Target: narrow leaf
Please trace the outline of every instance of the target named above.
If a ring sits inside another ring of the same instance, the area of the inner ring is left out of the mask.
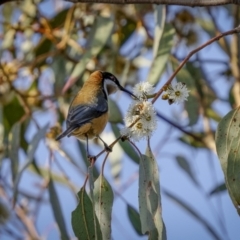
[[[79,192],[78,191],[79,202],[76,208],[72,213],[72,226],[75,236],[79,239],[89,240],[102,239],[101,231],[98,220],[97,222],[96,220],[96,225],[95,227],[94,220],[94,214],[92,203],[84,188],[81,188]],[[95,232],[95,228],[97,229],[97,233]]]
[[[14,124],[9,135],[9,157],[11,161],[11,165],[12,177],[13,183],[15,180],[17,175],[19,163],[19,158],[18,154],[20,145],[20,134],[21,124],[18,122]]]
[[[97,56],[102,49],[106,44],[110,37],[113,29],[114,23],[113,19],[100,16],[97,16],[94,24],[89,35],[89,37],[87,41],[88,43],[88,49],[84,55],[82,57],[79,63],[75,65],[74,69],[68,81],[64,87],[63,92],[65,92],[82,74],[85,69],[87,64],[91,58]]]
[[[100,224],[103,239],[111,239],[111,218],[113,202],[113,198],[114,198],[112,189],[110,185],[107,180],[106,180],[102,174],[100,174],[100,175],[97,179],[94,184],[94,200],[95,212]]]
[[[199,184],[195,176],[191,167],[191,166],[187,160],[187,159],[182,156],[176,156],[176,160],[179,166],[180,167],[181,167],[190,178],[196,186],[199,186]]]
[[[135,163],[139,164],[139,157],[135,150],[132,146],[128,141],[124,141],[124,142],[121,140],[120,139],[119,143],[122,148],[127,155],[128,155],[130,159],[134,161]],[[120,130],[116,124],[111,124],[111,127],[115,136],[118,137],[120,136]]]
[[[140,159],[139,170],[139,209],[140,217],[141,221],[142,233],[149,233],[149,239],[166,239],[166,235],[164,226],[161,215],[161,205],[160,188],[159,179],[158,166],[154,157],[151,151],[150,147],[147,147],[146,155],[142,155]]]
[[[123,117],[118,105],[117,106],[116,102],[110,99],[108,100],[109,112],[110,112],[109,117],[109,122],[114,123],[123,123]]]
[[[169,55],[173,45],[173,38],[175,34],[175,31],[171,24],[165,23],[163,34],[161,38],[160,43],[158,38],[157,38],[153,40],[159,42],[155,44],[154,45],[155,47],[158,43],[158,49],[156,55],[153,60],[150,69],[147,79],[150,83],[154,85],[158,83],[159,79],[165,68],[168,60],[169,59]],[[162,33],[156,34],[156,32],[162,31],[161,26],[160,28],[158,24],[155,33],[158,37]],[[165,18],[165,16],[163,13],[162,17]],[[161,20],[165,22],[165,19]]]
[[[133,227],[138,235],[143,235],[141,231],[141,225],[140,216],[136,209],[130,205],[128,203],[127,205],[127,211],[129,219]]]
[[[225,183],[222,183],[218,185],[213,188],[209,193],[210,196],[221,193],[222,192],[227,190],[226,185]]]
[[[199,222],[202,224],[211,235],[214,239],[219,240],[221,240],[222,239],[211,225],[210,225],[206,219],[205,219],[197,212],[190,206],[185,202],[175,195],[166,190],[163,190],[164,194],[179,205],[185,210]]]
[[[227,115],[223,117],[218,126],[216,133],[216,139],[215,137],[216,143],[217,153],[220,160],[221,166],[224,173],[226,185],[227,188],[234,205],[240,216],[240,193],[239,189],[240,183],[240,128],[240,106],[237,109],[230,111]]]
[[[59,230],[61,234],[61,238],[62,240],[69,239],[69,236],[67,232],[66,226],[63,215],[59,200],[57,194],[52,178],[50,176],[49,187],[48,185],[49,195],[50,201],[55,219],[58,225]]]
[[[46,132],[48,128],[48,125],[46,125],[35,134],[32,141],[31,142],[28,147],[27,154],[27,158],[23,166],[22,167],[19,171],[14,183],[13,195],[13,199],[14,205],[17,199],[17,191],[19,182],[21,177],[23,173],[30,165],[33,161],[35,152],[38,146],[41,139],[45,137]]]

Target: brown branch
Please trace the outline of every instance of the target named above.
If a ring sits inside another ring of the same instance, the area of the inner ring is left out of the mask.
[[[177,5],[195,7],[217,6],[222,5],[232,4],[236,5],[240,5],[240,0],[67,0],[65,1],[76,3],[99,3],[118,4],[160,4],[173,5]],[[0,5],[8,2],[12,2],[16,1],[17,2],[21,2],[21,0],[0,0]]]
[[[176,5],[180,5],[184,6],[197,7],[197,6],[201,7],[222,5],[231,4],[240,5],[240,1],[238,0],[96,0],[66,0],[75,3],[81,2],[94,3],[100,3],[119,4],[157,4]]]
[[[216,41],[217,41],[223,37],[226,36],[239,33],[240,31],[240,26],[237,27],[233,29],[222,33],[215,37],[214,37],[208,41],[192,51],[191,51],[181,63],[175,71],[170,77],[163,87],[159,90],[154,98],[153,97],[152,103],[156,103],[155,102],[159,97],[167,86],[170,84],[177,74],[191,57],[196,53],[204,48],[209,45]]]

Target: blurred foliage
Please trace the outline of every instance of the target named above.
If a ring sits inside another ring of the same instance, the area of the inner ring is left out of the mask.
[[[8,235],[14,239],[40,239],[44,233],[38,231],[34,220],[39,219],[38,209],[40,204],[46,201],[53,211],[53,215],[58,226],[59,238],[68,239],[71,234],[67,228],[62,198],[59,194],[57,186],[66,186],[74,195],[78,187],[58,161],[59,155],[84,178],[90,164],[86,159],[85,150],[82,143],[77,144],[79,155],[77,159],[55,139],[61,130],[72,98],[92,71],[99,69],[114,73],[121,81],[122,85],[134,86],[142,78],[140,74],[142,69],[149,69],[147,80],[159,87],[165,83],[160,80],[174,71],[190,50],[204,42],[202,36],[212,37],[221,31],[217,23],[217,11],[227,11],[232,22],[239,22],[239,7],[233,15],[233,8],[219,7],[213,11],[206,8],[196,9],[143,5],[75,4],[58,1],[24,0],[3,4],[0,8],[0,145],[0,224],[4,226],[0,232],[3,236]],[[173,117],[174,125],[182,133],[178,138],[179,144],[184,143],[192,150],[197,149],[215,150],[214,134],[216,125],[222,117],[213,106],[217,100],[235,107],[240,105],[239,93],[236,89],[239,83],[239,47],[232,49],[236,43],[228,39],[221,39],[216,45],[229,61],[221,61],[215,56],[207,56],[203,59],[195,54],[176,76],[177,81],[185,82],[191,91],[189,101],[185,103],[182,116]],[[147,156],[140,157],[134,146],[127,141],[119,141],[120,147],[135,165],[140,163],[140,175],[142,187],[139,192],[139,202],[147,207],[138,211],[130,203],[126,203],[129,222],[139,235],[150,234],[148,239],[154,239],[154,235],[165,239],[165,228],[161,214],[160,194],[157,169],[156,162],[150,149]],[[110,223],[114,189],[100,170],[93,167],[89,182],[96,188],[90,190],[90,198],[84,187],[78,192],[79,202],[72,214],[72,225],[74,233],[80,240],[83,235],[88,239],[96,239],[94,234],[101,236],[102,232],[110,239],[111,235]],[[226,190],[226,184],[216,185],[211,192],[204,192],[191,167],[192,161],[175,153],[176,163],[187,175],[196,188],[210,196]],[[202,217],[199,212],[175,195],[165,191],[165,194],[200,222],[215,239],[222,239],[207,220]],[[123,115],[120,107],[121,101],[110,100],[109,103],[111,128],[115,137],[119,137],[119,130],[123,121]],[[225,81],[229,86],[229,98],[223,100],[211,82],[219,80],[206,72],[206,63],[219,65],[217,76]],[[239,174],[239,163],[235,162],[236,171],[232,173],[230,169],[224,169],[230,177],[237,175],[233,188],[233,197],[236,208],[239,207]],[[26,192],[21,185],[21,179],[25,173],[29,173],[38,179],[38,184],[30,186],[39,193],[34,195],[31,189]],[[40,145],[44,145],[47,150],[47,161],[47,165],[40,164],[36,157],[36,151]],[[103,226],[105,222],[97,220],[99,216],[107,216],[107,227]],[[42,116],[49,115],[49,125],[45,125]],[[14,214],[11,218],[9,213],[12,203]],[[143,176],[146,169],[152,173],[148,176]],[[48,192],[49,200],[45,199],[44,192]],[[20,222],[15,230],[10,227]],[[159,217],[151,219],[157,211]],[[97,212],[93,202],[98,205]],[[154,184],[146,184],[145,180]],[[153,60],[148,60],[151,54]],[[36,203],[34,208],[31,203]],[[225,124],[223,128],[230,126]]]

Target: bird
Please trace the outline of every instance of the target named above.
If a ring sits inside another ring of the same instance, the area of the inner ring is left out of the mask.
[[[67,136],[67,137],[74,136],[78,139],[82,140],[86,140],[87,144],[87,157],[89,158],[94,157],[89,154],[88,141],[89,139],[96,138],[100,139],[103,143],[106,150],[110,153],[111,148],[107,145],[99,135],[102,133],[108,121],[109,110],[108,107],[108,96],[114,93],[118,90],[126,92],[130,95],[135,99],[138,99],[135,95],[120,85],[119,80],[111,73],[97,70],[93,72],[89,77],[73,99],[70,105],[66,121],[66,130],[59,135],[56,139],[57,141]]]

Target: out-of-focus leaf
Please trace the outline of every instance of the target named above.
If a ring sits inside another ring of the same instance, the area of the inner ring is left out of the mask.
[[[62,175],[58,173],[56,173],[52,171],[51,174],[51,176],[52,180],[58,183],[60,183],[68,187],[73,189],[74,187],[76,190],[76,186],[74,185],[69,181]],[[45,179],[48,179],[49,175],[49,169],[47,168],[40,167],[35,165],[34,167],[34,163],[28,167],[28,170],[34,173],[39,175]]]
[[[192,77],[192,81],[194,81],[196,88],[197,93],[201,101],[204,108],[211,106],[212,102],[216,99],[216,95],[213,88],[211,86],[208,82],[207,80],[204,72],[202,72],[202,68],[201,68],[193,63],[189,62],[186,65],[187,70],[188,70]]]
[[[210,196],[221,193],[222,192],[227,190],[226,185],[225,183],[222,183],[218,185],[213,188],[209,193]]]
[[[220,122],[217,128],[215,140],[216,140],[216,144],[217,152],[225,178],[226,186],[233,203],[240,216],[240,193],[239,189],[240,183],[240,128],[240,107],[239,107],[229,112],[226,116],[225,115]]]
[[[56,28],[62,26],[65,21],[67,14],[69,10],[70,9],[65,9],[63,10],[58,13],[53,17],[50,19],[49,23],[52,28]]]
[[[130,205],[128,203],[127,205],[127,211],[129,219],[133,227],[138,235],[143,235],[141,231],[141,225],[140,216],[136,209]]]
[[[173,201],[183,208],[185,210],[199,222],[201,223],[204,228],[205,226],[205,228],[213,238],[214,239],[219,240],[223,240],[218,234],[212,226],[208,223],[207,219],[205,219],[194,209],[188,204],[182,200],[177,196],[173,194],[166,190],[163,190],[164,194],[168,197]]]
[[[12,127],[16,122],[20,120],[20,119],[24,114],[24,110],[20,103],[19,102],[16,96],[15,96],[11,102],[3,107],[4,123],[4,127],[6,131],[6,133],[8,133]]]
[[[81,76],[85,69],[87,64],[91,58],[97,56],[102,49],[106,44],[110,37],[113,29],[114,23],[113,19],[100,16],[97,16],[94,24],[92,27],[87,43],[87,50],[85,54],[84,54],[79,63],[75,65],[74,69],[68,81],[64,87],[63,92],[64,92]]]
[[[36,16],[37,5],[35,4],[34,3],[32,0],[25,0],[25,2],[24,0],[20,6],[21,10],[22,8],[23,13],[27,15],[28,16],[32,17],[32,18]]]
[[[13,194],[13,202],[15,203],[17,199],[17,195],[18,185],[22,175],[25,170],[30,166],[33,161],[35,152],[38,146],[41,139],[45,137],[46,132],[48,128],[48,125],[46,125],[37,132],[34,136],[30,144],[29,145],[27,153],[27,159],[22,167],[19,171],[16,178],[14,183]]]
[[[61,238],[62,240],[69,239],[69,236],[67,232],[66,226],[63,215],[62,210],[57,193],[53,182],[52,178],[50,177],[48,188],[49,192],[49,195],[50,201],[55,219],[58,225],[59,230],[61,234]]]
[[[196,21],[209,35],[213,37],[215,33],[215,29],[216,30],[214,25],[212,21],[208,19],[204,18],[197,18]]]
[[[10,29],[4,34],[4,38],[1,44],[1,49],[7,49],[13,46],[14,40],[14,39],[16,32],[14,29]]]
[[[20,144],[20,132],[21,124],[18,122],[14,124],[9,135],[9,157],[11,161],[12,178],[13,182],[14,182],[17,175],[19,163],[19,159],[18,155]]]
[[[205,144],[204,146],[204,143],[201,142],[188,135],[184,135],[178,139],[180,140],[180,141],[186,144],[191,147],[198,148],[206,148]],[[193,132],[194,135],[200,137],[198,138],[202,138],[204,137],[204,133],[195,133]]]
[[[142,233],[149,233],[149,239],[166,239],[166,234],[161,214],[161,205],[160,186],[159,181],[158,166],[149,146],[147,147],[146,155],[142,155],[140,159],[139,170],[139,209],[141,224]]]
[[[185,157],[181,156],[176,156],[176,160],[179,166],[180,167],[184,170],[187,175],[188,175],[195,185],[199,187],[199,184],[194,174],[190,164],[189,163]]]
[[[55,78],[54,91],[56,94],[60,94],[63,87],[65,83],[66,78],[69,73],[67,70],[67,65],[72,63],[66,62],[65,58],[61,56],[58,56],[53,59],[53,63],[51,65],[53,72],[54,70]]]
[[[102,238],[105,240],[106,239],[111,239],[111,216],[112,212],[113,200],[114,198],[112,189],[110,185],[103,175],[101,173],[98,178],[96,180],[94,184],[94,191],[93,189],[94,195],[94,200],[95,212],[99,222],[102,234]]]
[[[162,37],[159,44],[157,43],[159,47],[156,55],[154,59],[153,60],[147,79],[147,81],[154,85],[158,83],[159,79],[165,68],[167,61],[168,61],[170,52],[173,45],[173,39],[175,32],[175,31],[171,24],[165,23],[165,24]],[[159,27],[157,31],[162,31]],[[158,41],[160,40],[155,40]]]
[[[97,222],[94,222],[94,212],[92,203],[84,188],[81,188],[79,192],[78,191],[79,202],[76,209],[72,212],[72,227],[75,235],[78,239],[82,239],[91,240],[89,239],[96,240],[101,240],[102,236],[100,226],[96,216],[95,218]]]
[[[52,46],[52,42],[47,38],[44,36],[42,36],[42,38],[38,44],[35,48],[34,53],[35,51],[35,56],[37,57],[41,55],[49,52]],[[46,59],[45,57],[41,62],[38,62],[38,65],[40,65],[47,60]]]
[[[130,158],[132,160],[136,163],[139,164],[139,157],[135,150],[128,141],[124,141],[124,142],[120,140],[119,143],[121,147],[122,147],[124,151]],[[115,124],[111,124],[111,127],[115,136],[118,137],[120,136],[120,131],[117,125]]]
[[[89,162],[87,158],[87,156],[86,149],[83,143],[79,141],[77,141],[77,144],[82,157],[82,159],[81,159],[84,163],[87,168],[89,167]],[[94,178],[97,178],[99,174],[99,171],[98,170],[94,165],[93,170],[93,174]]]
[[[185,107],[188,114],[189,120],[189,125],[191,126],[197,123],[199,117],[199,113],[200,105],[199,100],[197,96],[198,93],[197,92],[194,79],[186,68],[187,67],[183,67],[178,73],[176,77],[178,82],[180,82],[185,83],[187,87],[190,91],[188,99],[189,100],[185,102]],[[179,64],[177,60],[173,57],[171,58],[173,70],[175,71]]]
[[[216,111],[209,107],[209,108],[206,109],[206,113],[207,117],[208,117],[216,121],[216,122],[220,122],[221,118],[221,117]]]
[[[117,104],[112,99],[108,99],[108,104],[110,112],[109,117],[109,122],[114,123],[123,123],[123,117],[121,112]]]
[[[119,29],[119,43],[121,47],[129,38],[132,34],[136,28],[137,24],[135,20],[136,19],[130,18],[126,17],[128,16],[123,16],[126,21],[126,25],[125,23],[122,27],[121,25],[121,29]],[[118,12],[118,14],[121,14],[121,12]],[[122,20],[121,18],[120,21]]]

